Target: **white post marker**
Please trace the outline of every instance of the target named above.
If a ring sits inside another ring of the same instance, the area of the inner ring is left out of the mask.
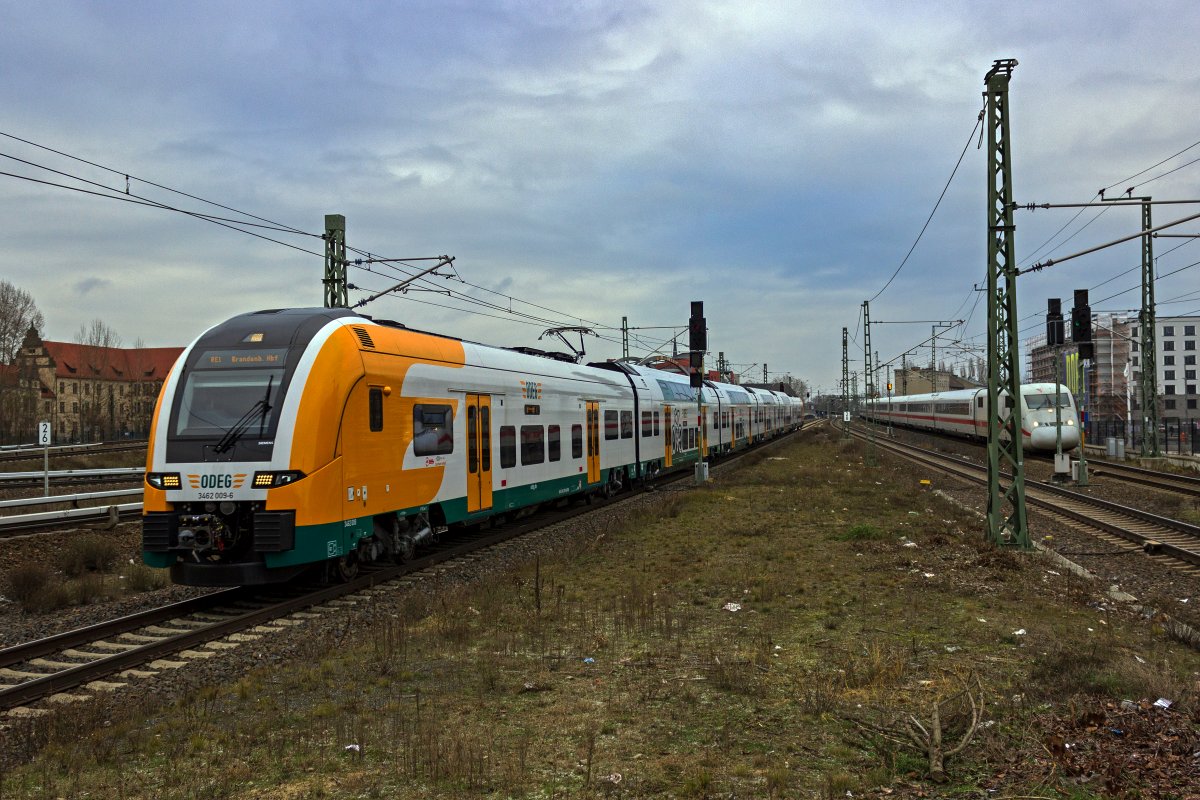
[[[49,496],[48,459],[48,449],[51,442],[51,423],[47,421],[39,421],[38,442],[44,449],[44,496]]]

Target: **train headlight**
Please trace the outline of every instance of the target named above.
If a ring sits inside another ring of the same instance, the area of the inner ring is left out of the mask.
[[[1035,420],[1031,422],[1031,428],[1036,428],[1038,427],[1040,423]]]
[[[1069,419],[1066,421],[1066,425],[1070,426],[1074,426],[1075,422],[1074,419]]]
[[[178,489],[182,486],[180,473],[146,473],[146,482],[154,488],[162,490],[174,489]]]
[[[304,473],[293,470],[291,471],[283,471],[255,472],[252,486],[255,488],[272,488],[290,484],[304,477]]]

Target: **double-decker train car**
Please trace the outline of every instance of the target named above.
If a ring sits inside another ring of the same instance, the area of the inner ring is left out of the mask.
[[[170,567],[174,582],[193,585],[238,585],[283,581],[321,562],[346,579],[364,562],[411,557],[417,545],[454,525],[470,524],[544,503],[592,493],[611,494],[644,477],[731,451],[799,426],[803,405],[782,394],[707,381],[699,399],[685,376],[618,362],[588,365],[469,342],[368,319],[348,309],[275,309],[240,315],[207,331],[184,351],[165,382],[155,410],[149,448],[143,514],[143,560],[151,566]]]
[[[871,399],[864,403],[862,416],[866,419],[894,425],[982,439],[988,436],[988,393],[986,388]],[[1057,431],[1061,428],[1061,445],[1064,450],[1074,449],[1080,442],[1079,419],[1073,396],[1067,386],[1050,383],[1022,384],[1020,391],[1023,448],[1040,451],[1056,450]],[[1056,396],[1059,410],[1056,415]]]

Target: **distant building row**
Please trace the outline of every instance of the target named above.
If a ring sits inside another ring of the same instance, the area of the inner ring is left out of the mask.
[[[1094,354],[1088,374],[1088,411],[1095,420],[1121,420],[1139,417],[1139,383],[1144,363],[1139,347],[1141,333],[1137,320],[1114,315],[1094,316],[1093,331]],[[1156,373],[1160,414],[1166,417],[1200,418],[1200,397],[1197,358],[1200,354],[1200,317],[1183,317],[1160,317],[1155,320],[1157,349]],[[1031,376],[1033,381],[1054,381],[1055,361],[1053,351],[1040,337],[1030,342]],[[1059,368],[1062,381],[1078,392],[1078,367],[1073,345],[1067,343]]]
[[[0,365],[0,440],[4,443],[28,443],[35,440],[38,422],[50,421],[55,443],[108,440],[126,437],[143,438],[147,436],[154,405],[163,381],[183,348],[113,348],[44,340],[31,328],[10,365]]]

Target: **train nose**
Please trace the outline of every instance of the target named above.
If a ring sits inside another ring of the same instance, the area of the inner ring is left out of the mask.
[[[1043,450],[1054,450],[1056,446],[1056,437],[1055,426],[1052,424],[1040,425],[1031,431],[1031,445],[1034,449]],[[1062,433],[1062,450],[1074,449],[1079,443],[1079,427],[1065,424],[1061,427]]]

